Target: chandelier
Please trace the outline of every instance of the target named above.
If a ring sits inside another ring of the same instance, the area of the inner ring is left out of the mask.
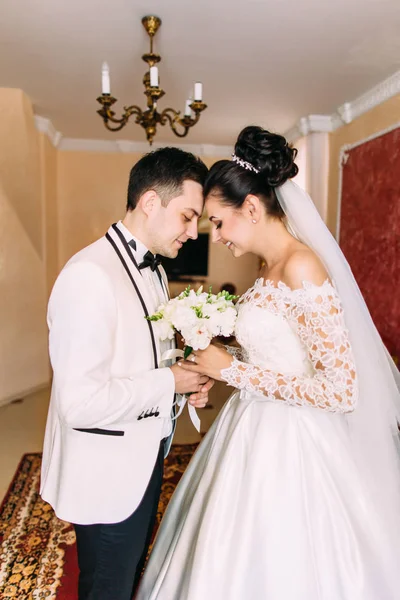
[[[147,109],[143,110],[136,105],[124,106],[124,111],[121,118],[115,118],[115,112],[110,108],[117,100],[110,94],[110,75],[107,63],[103,63],[102,70],[102,95],[96,99],[103,107],[96,112],[102,117],[105,127],[111,131],[120,131],[126,124],[131,116],[135,115],[135,122],[145,129],[147,140],[152,144],[158,125],[165,126],[168,122],[175,135],[182,138],[188,134],[190,128],[194,126],[199,120],[201,112],[208,107],[202,100],[202,82],[195,83],[193,99],[187,99],[184,114],[171,108],[166,108],[160,114],[157,109],[157,102],[165,93],[160,87],[157,63],[161,62],[161,56],[153,52],[153,39],[161,24],[161,20],[155,16],[145,16],[141,21],[150,38],[150,51],[141,57],[148,64],[149,70],[144,74],[143,82],[145,89],[144,93],[147,97]]]

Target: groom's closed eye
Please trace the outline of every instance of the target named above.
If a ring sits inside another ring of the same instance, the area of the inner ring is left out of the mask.
[[[196,212],[192,211],[194,212],[186,213],[182,213],[182,215],[184,219],[185,222],[190,222],[196,217],[198,218],[199,215]]]

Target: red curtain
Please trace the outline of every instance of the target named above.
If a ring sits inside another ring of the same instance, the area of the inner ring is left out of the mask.
[[[391,355],[400,356],[400,127],[352,149],[347,152],[347,160],[343,167],[340,227],[340,245],[350,265],[379,332]]]

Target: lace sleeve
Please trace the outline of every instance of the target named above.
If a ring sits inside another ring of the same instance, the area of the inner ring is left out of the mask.
[[[230,354],[239,361],[242,360],[243,360],[242,348],[233,346],[225,345],[225,348],[228,352]]]
[[[296,406],[311,406],[335,412],[351,412],[354,408],[358,393],[355,367],[340,300],[336,293],[329,293],[307,298],[307,301],[295,302],[289,307],[287,315],[305,347],[314,371],[312,375],[293,376],[263,369],[258,366],[242,362],[235,358],[229,368],[221,371],[222,378],[231,386],[256,393],[271,401],[283,401]]]

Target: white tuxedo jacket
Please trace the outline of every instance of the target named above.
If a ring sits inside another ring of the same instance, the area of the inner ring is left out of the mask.
[[[53,383],[44,446],[41,480],[41,495],[53,508],[59,518],[76,524],[115,523],[126,519],[138,506],[144,494],[159,451],[163,420],[171,415],[175,387],[173,373],[169,368],[158,368],[160,357],[159,343],[145,314],[150,314],[157,309],[139,270],[135,266],[131,250],[119,230],[113,225],[105,236],[81,251],[70,260],[59,275],[51,294],[48,313],[50,358],[53,369]]]

